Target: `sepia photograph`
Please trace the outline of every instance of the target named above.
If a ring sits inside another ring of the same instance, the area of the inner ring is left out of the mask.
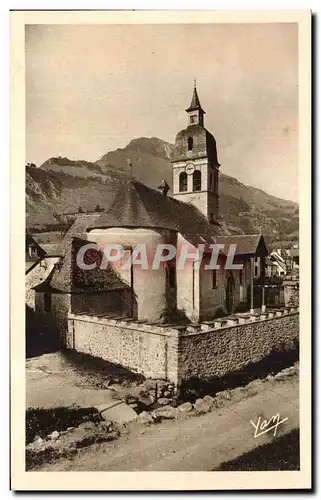
[[[20,189],[21,215],[20,244],[25,240],[24,276],[14,278],[26,303],[11,313],[21,315],[20,328],[13,328],[13,345],[19,337],[19,369],[25,378],[19,401],[24,413],[24,443],[19,443],[24,460],[24,479],[32,472],[48,477],[47,473],[129,472],[207,472],[207,489],[309,487],[309,457],[310,433],[309,399],[303,399],[306,416],[302,417],[302,365],[304,369],[305,396],[309,398],[310,343],[309,326],[302,330],[302,320],[309,322],[309,298],[302,302],[302,288],[309,289],[309,192],[311,180],[309,149],[309,88],[303,101],[302,58],[309,61],[309,38],[302,53],[302,21],[309,35],[310,15],[308,11],[268,19],[227,15],[224,21],[204,12],[199,22],[185,11],[170,20],[169,13],[152,13],[150,20],[141,13],[103,13],[95,23],[85,11],[74,23],[62,13],[31,13],[18,23],[23,60],[24,99],[17,105],[22,113],[20,157],[26,163]],[[253,474],[253,486],[242,486],[242,480],[232,482],[228,471]],[[255,484],[257,472],[282,473],[278,483],[269,478]],[[306,121],[302,121],[300,103],[305,103]],[[56,488],[65,488],[58,474]],[[17,21],[21,12],[12,13],[12,21]],[[196,482],[179,488],[195,489]],[[128,489],[119,479],[117,489]],[[303,82],[309,82],[309,64]],[[177,489],[168,483],[160,488]]]

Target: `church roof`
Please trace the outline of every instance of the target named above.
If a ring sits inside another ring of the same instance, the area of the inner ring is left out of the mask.
[[[119,192],[108,212],[101,214],[97,220],[88,227],[87,232],[93,229],[102,229],[110,227],[138,227],[166,229],[178,232],[188,241],[194,245],[201,243],[212,243],[216,236],[223,234],[219,224],[213,224],[209,223],[202,213],[193,205],[176,200],[161,193],[135,180],[131,180],[124,185]]]
[[[33,289],[37,291],[44,291],[49,289],[54,292],[66,293],[103,292],[127,288],[130,286],[123,281],[114,269],[109,264],[105,270],[100,268],[103,257],[103,253],[99,250],[91,249],[86,252],[84,258],[86,264],[96,263],[95,269],[81,269],[77,263],[77,256],[80,249],[91,242],[78,238],[72,237],[65,245],[63,256],[60,263],[56,264],[47,279],[42,283]]]
[[[205,111],[202,108],[200,102],[197,91],[196,86],[194,86],[193,94],[191,103],[189,107],[189,108],[186,109],[186,112],[197,110],[201,110],[205,115]]]

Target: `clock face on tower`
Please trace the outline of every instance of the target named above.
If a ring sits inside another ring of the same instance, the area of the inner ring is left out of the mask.
[[[194,173],[195,169],[194,165],[192,164],[194,163],[188,163],[185,168],[185,170],[186,174],[190,175]]]

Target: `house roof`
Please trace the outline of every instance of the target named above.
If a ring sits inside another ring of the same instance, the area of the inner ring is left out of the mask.
[[[43,242],[42,247],[45,252],[47,256],[58,256],[59,254],[59,243],[44,243]]]
[[[217,236],[224,234],[221,226],[217,223],[211,224],[197,208],[191,204],[186,203],[176,200],[161,193],[135,180],[131,180],[123,186],[116,197],[114,202],[107,213],[102,214],[87,228],[87,232],[93,229],[102,229],[110,227],[140,227],[166,229],[178,232],[188,241],[194,245],[201,243],[214,243]]]
[[[28,233],[26,233],[25,243],[25,247],[26,253],[28,252],[28,248],[31,246],[32,246],[38,250],[39,254],[40,257],[44,257],[45,253],[46,253],[42,245],[41,247],[39,244],[33,236]]]
[[[231,235],[219,237],[217,239],[217,243],[225,245],[225,251],[227,250],[227,246],[232,244],[236,245],[235,255],[242,256],[257,256],[266,257],[268,254],[268,250],[265,243],[263,236],[260,234],[255,234],[251,235]]]
[[[268,265],[276,267],[279,265],[276,262],[269,258],[267,258],[265,262],[267,266]]]
[[[88,270],[80,268],[77,263],[77,256],[80,249],[85,245],[92,242],[78,238],[71,237],[65,244],[64,253],[60,263],[55,265],[53,270],[44,282],[33,288],[37,291],[44,291],[49,288],[52,291],[67,293],[100,292],[129,288],[129,285],[122,280],[115,270],[108,265],[106,269],[101,269],[100,266],[103,259],[103,253],[99,250],[90,249],[85,254],[84,259],[86,264],[96,263],[96,268]]]

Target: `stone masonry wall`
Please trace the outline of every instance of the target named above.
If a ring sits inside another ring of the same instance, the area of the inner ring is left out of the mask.
[[[128,320],[120,320],[76,314],[68,314],[67,348],[91,355],[122,366],[151,378],[166,378],[175,384],[179,384],[193,377],[208,379],[224,376],[226,374],[243,368],[250,363],[257,362],[269,355],[274,350],[281,350],[286,346],[291,347],[299,341],[299,316],[297,307],[250,315],[225,317],[196,325],[170,326],[150,325]]]
[[[222,376],[228,373],[241,369],[251,362],[257,362],[270,354],[272,350],[282,349],[286,345],[291,346],[299,340],[299,312],[291,312],[284,310],[277,316],[270,318],[266,315],[264,319],[246,321],[242,324],[226,325],[207,331],[187,332],[179,338],[178,366],[179,374],[178,378],[180,383],[193,377],[204,379],[209,379]]]
[[[117,320],[91,316],[69,314],[68,322],[67,347],[105,360],[122,366],[151,378],[160,378],[167,379],[176,384],[178,371],[177,367],[178,359],[177,353],[178,343],[178,332],[168,327],[155,326],[123,320]]]

